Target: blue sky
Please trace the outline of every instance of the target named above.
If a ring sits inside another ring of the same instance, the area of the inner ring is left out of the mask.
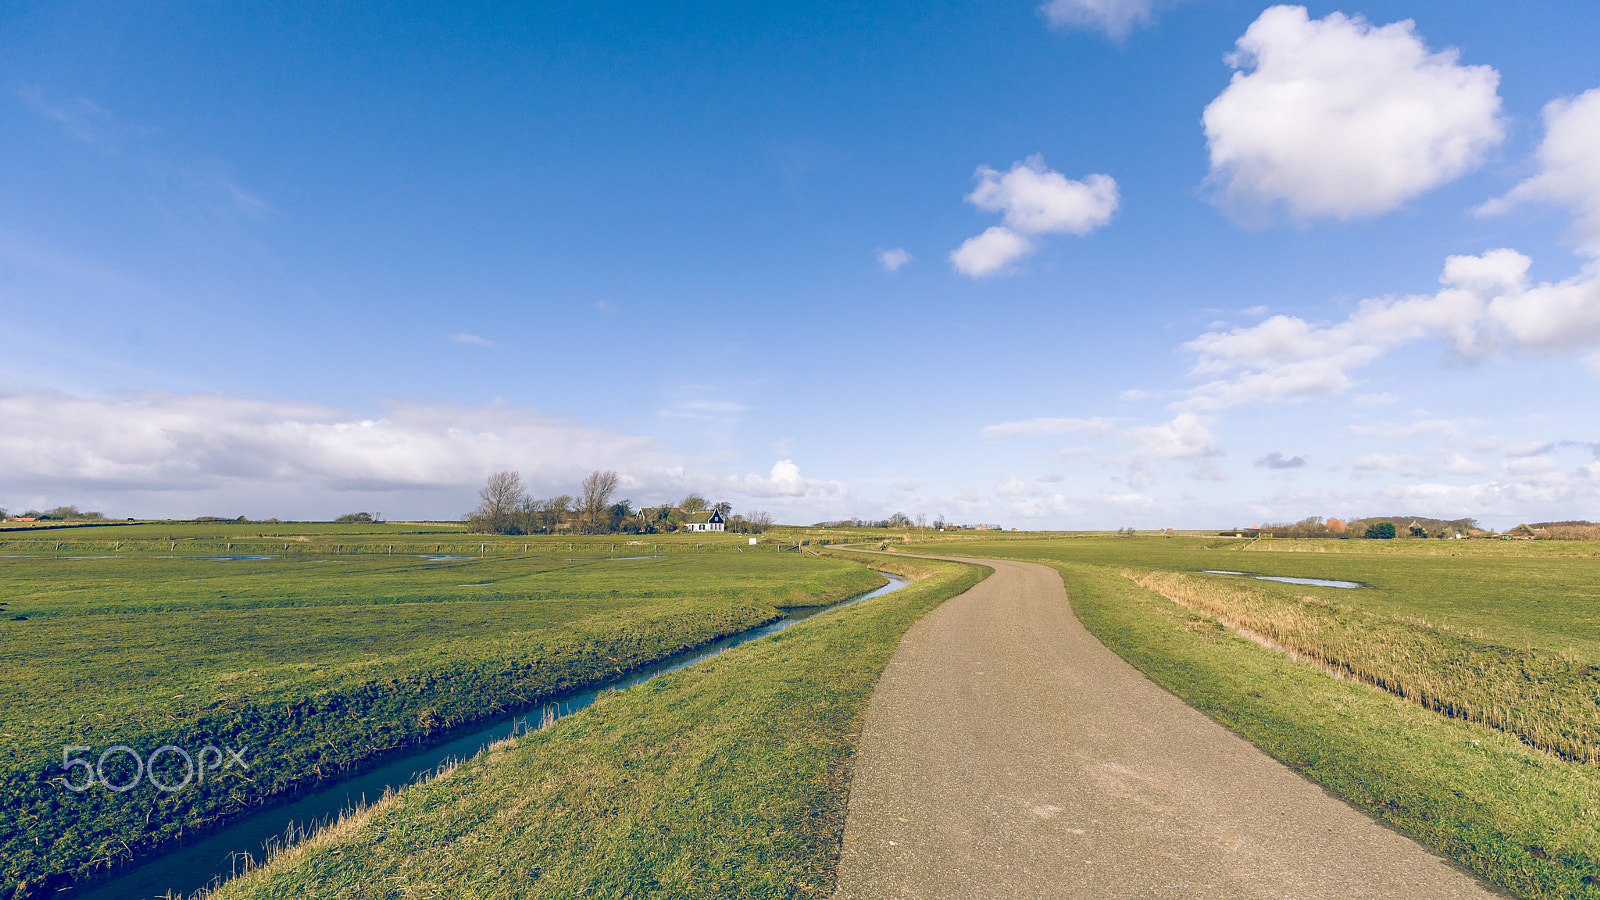
[[[571,492],[590,469],[615,468],[636,504],[671,501],[692,490],[791,522],[904,513],[1028,528],[1225,527],[1314,515],[1471,515],[1497,526],[1600,512],[1600,64],[1594,3],[1386,2],[1271,7],[1228,0],[1052,0],[1048,3],[390,5],[10,3],[0,13],[0,462],[0,505],[13,511],[71,503],[116,515],[327,517],[362,508],[395,519],[462,515],[490,471],[518,469],[540,496]]]

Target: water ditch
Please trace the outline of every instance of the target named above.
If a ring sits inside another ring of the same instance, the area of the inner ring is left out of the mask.
[[[1224,570],[1200,570],[1204,573],[1241,576],[1261,580],[1302,585],[1331,587],[1345,589],[1355,589],[1363,587],[1362,583],[1349,581],[1281,576],[1256,575],[1244,572]]]
[[[745,642],[774,634],[810,617],[887,594],[909,585],[909,579],[883,572],[890,582],[871,592],[830,606],[783,610],[783,619],[696,648],[590,687],[550,697],[538,703],[497,717],[491,724],[479,723],[452,730],[429,744],[402,749],[369,761],[361,770],[342,780],[322,785],[291,800],[232,823],[200,839],[113,873],[110,877],[55,894],[61,900],[135,900],[187,896],[238,874],[296,835],[304,836],[348,810],[359,808],[393,791],[425,780],[453,762],[472,758],[492,743],[532,731],[589,706],[604,690],[621,690],[695,664]]]

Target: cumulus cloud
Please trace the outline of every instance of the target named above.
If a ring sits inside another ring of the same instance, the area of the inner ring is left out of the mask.
[[[980,277],[1007,270],[1017,260],[1032,252],[1035,246],[1025,237],[1008,228],[1001,226],[992,226],[980,235],[968,239],[958,248],[950,253],[949,259],[956,271],[971,277]]]
[[[1168,422],[1152,426],[1138,426],[1125,429],[1117,435],[1118,439],[1129,445],[1131,457],[1135,460],[1196,460],[1220,455],[1221,449],[1217,439],[1200,417],[1192,413],[1180,412]]]
[[[894,272],[908,263],[912,260],[912,255],[903,248],[885,249],[876,250],[876,256],[879,263],[885,271]]]
[[[1415,196],[1478,167],[1504,137],[1497,71],[1486,65],[1462,66],[1454,49],[1430,52],[1410,20],[1377,27],[1337,12],[1313,21],[1302,6],[1274,6],[1261,13],[1226,59],[1236,70],[1228,87],[1206,107],[1203,118],[1212,164],[1208,181],[1219,191],[1221,203],[1239,212],[1266,211],[1281,204],[1293,218],[1353,218],[1384,213]]]
[[[1240,405],[1302,399],[1345,392],[1355,383],[1351,374],[1398,346],[1429,337],[1443,340],[1454,352],[1466,358],[1485,358],[1508,345],[1540,354],[1600,348],[1600,270],[1595,267],[1563,282],[1531,284],[1526,275],[1532,260],[1510,249],[1497,249],[1479,256],[1450,256],[1439,279],[1445,288],[1433,295],[1365,300],[1342,322],[1321,326],[1297,317],[1276,315],[1254,326],[1204,334],[1184,345],[1199,356],[1191,375],[1226,375],[1195,388],[1181,405],[1188,409],[1215,410]]]
[[[1299,456],[1285,458],[1281,452],[1273,451],[1255,460],[1253,465],[1259,468],[1278,469],[1287,469],[1304,467],[1307,463],[1306,458]]]
[[[803,477],[797,464],[791,459],[784,459],[775,463],[767,476],[750,473],[742,479],[733,479],[727,484],[731,490],[749,497],[768,499],[774,498],[816,504],[848,498],[852,492],[845,482],[814,479]]]
[[[1135,26],[1148,24],[1153,17],[1153,0],[1050,0],[1040,8],[1052,25],[1098,30],[1115,39],[1123,39]]]
[[[1047,168],[1039,155],[1033,155],[1002,173],[986,165],[977,168],[978,185],[965,199],[982,210],[1001,213],[1003,222],[966,241],[948,257],[956,271],[974,278],[1008,270],[1013,263],[1037,249],[1031,237],[1060,233],[1084,235],[1110,222],[1121,201],[1115,180],[1106,174],[1091,174],[1082,181],[1071,180]]]
[[[1498,213],[1520,202],[1535,200],[1567,205],[1575,215],[1573,237],[1580,250],[1590,256],[1600,256],[1600,87],[1573,98],[1557,100],[1547,104],[1543,111],[1546,134],[1536,154],[1541,168],[1538,174],[1520,184],[1505,196],[1480,206],[1478,212],[1485,214]]]

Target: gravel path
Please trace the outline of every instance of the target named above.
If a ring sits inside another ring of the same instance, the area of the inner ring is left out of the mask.
[[[835,900],[891,900],[895,898],[1240,898],[1421,900],[1500,897],[1437,855],[1347,806],[1153,683],[1094,639],[1072,614],[1060,576],[1046,565],[971,559],[995,569],[995,575],[933,611],[908,631],[868,705],[851,791]]]

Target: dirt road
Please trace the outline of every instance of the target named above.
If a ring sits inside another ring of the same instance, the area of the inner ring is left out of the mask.
[[[1421,900],[1499,897],[1430,851],[1350,808],[1160,688],[1095,640],[1073,616],[1059,574],[1042,565],[974,559],[996,569],[995,575],[929,614],[906,634],[868,707],[850,799],[836,900],[891,900],[895,898],[1228,898]]]

